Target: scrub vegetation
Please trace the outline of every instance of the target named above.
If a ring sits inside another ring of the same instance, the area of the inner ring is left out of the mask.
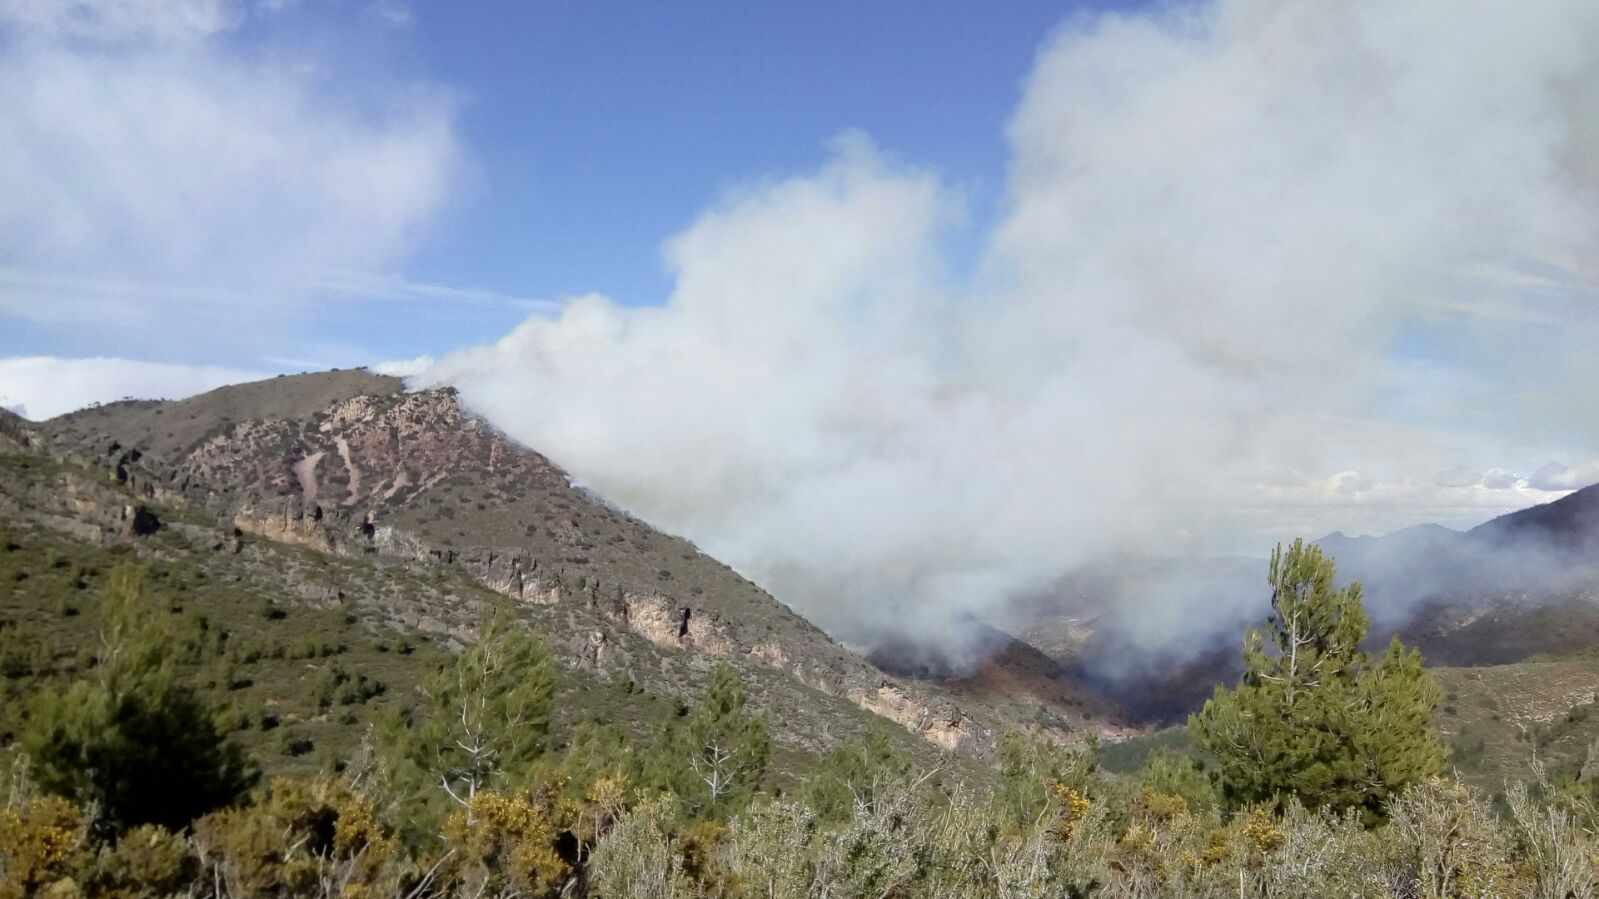
[[[1358,587],[1333,591],[1331,563],[1299,543],[1273,559],[1274,616],[1245,640],[1248,673],[1235,689],[1222,689],[1189,724],[1198,758],[1155,750],[1132,773],[1109,774],[1092,743],[1067,748],[1039,734],[1008,733],[979,776],[951,776],[902,752],[884,728],[809,760],[796,778],[775,779],[766,715],[750,706],[740,674],[723,664],[692,701],[671,704],[643,731],[592,717],[561,726],[564,693],[546,647],[501,605],[486,605],[475,643],[458,651],[360,643],[358,622],[317,621],[333,653],[284,650],[282,661],[312,670],[276,709],[287,732],[321,717],[355,715],[344,731],[360,738],[321,766],[280,762],[316,753],[261,739],[258,720],[243,724],[239,665],[275,656],[272,633],[299,613],[235,598],[260,626],[231,628],[183,607],[172,571],[133,562],[54,556],[39,574],[72,588],[77,608],[35,608],[12,619],[50,620],[58,645],[27,662],[36,689],[13,728],[0,807],[0,896],[558,896],[635,897],[1288,896],[1579,897],[1599,885],[1599,811],[1583,782],[1512,784],[1499,802],[1443,774],[1445,751],[1428,718],[1443,694],[1413,655],[1396,644],[1374,661],[1356,648],[1365,628]],[[13,580],[18,567],[24,544],[8,534],[5,553]],[[268,649],[228,657],[247,635]],[[88,636],[70,658],[61,651],[74,629]]]

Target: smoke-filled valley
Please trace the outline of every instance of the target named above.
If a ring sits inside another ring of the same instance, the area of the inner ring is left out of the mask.
[[[1336,531],[1314,542],[1337,563],[1340,583],[1360,582],[1372,627],[1367,647],[1379,651],[1394,634],[1422,650],[1431,663],[1458,666],[1499,665],[1586,649],[1599,639],[1599,485],[1577,491],[1560,500],[1502,516],[1464,532],[1424,523],[1380,537],[1349,537]],[[1122,555],[1083,567],[1040,594],[1007,605],[995,619],[1006,629],[1068,666],[1137,719],[1154,722],[1183,720],[1209,696],[1212,686],[1233,681],[1240,671],[1238,634],[1271,614],[1266,558],[1178,559]]]

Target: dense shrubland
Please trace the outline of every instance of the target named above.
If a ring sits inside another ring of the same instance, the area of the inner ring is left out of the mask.
[[[1374,660],[1357,649],[1366,627],[1358,589],[1333,589],[1333,567],[1312,548],[1296,544],[1272,561],[1273,618],[1246,642],[1247,675],[1237,689],[1221,691],[1190,724],[1201,758],[1156,753],[1136,774],[1111,777],[1099,769],[1095,745],[1063,746],[1020,732],[1001,739],[990,777],[975,778],[916,767],[880,732],[831,752],[798,787],[777,789],[767,771],[771,750],[763,716],[750,714],[738,676],[724,665],[698,700],[671,711],[648,740],[631,739],[604,721],[586,721],[557,747],[551,737],[553,663],[538,642],[502,615],[489,615],[474,646],[435,667],[414,704],[388,712],[350,762],[317,778],[261,778],[170,678],[172,637],[137,613],[144,587],[134,569],[109,578],[97,658],[69,689],[38,699],[0,786],[0,899],[25,896],[392,897],[460,896],[733,897],[1586,897],[1599,885],[1599,816],[1584,783],[1511,785],[1498,802],[1448,778],[1430,718],[1440,694],[1415,657],[1396,645]],[[334,698],[354,678],[324,684]]]
[[[564,760],[526,782],[479,792],[422,834],[408,834],[407,806],[389,807],[370,781],[349,777],[312,780],[273,779],[239,803],[204,815],[183,832],[143,824],[112,835],[96,833],[94,808],[39,791],[17,770],[0,814],[0,896],[548,896],[671,897],[714,896],[963,897],[1164,896],[1579,897],[1591,895],[1596,884],[1593,806],[1553,792],[1539,800],[1514,787],[1503,810],[1468,788],[1439,778],[1410,786],[1389,799],[1386,822],[1370,827],[1355,810],[1311,812],[1291,797],[1279,807],[1225,808],[1213,792],[1190,798],[1160,789],[1172,785],[1170,770],[1084,784],[1015,782],[1002,791],[943,786],[878,771],[841,814],[823,815],[802,796],[759,796],[725,818],[696,818],[672,791],[647,788],[610,768],[581,783]]]

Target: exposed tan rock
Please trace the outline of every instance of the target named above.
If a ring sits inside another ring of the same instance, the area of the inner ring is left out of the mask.
[[[608,638],[604,631],[596,630],[591,633],[582,651],[582,659],[596,669],[603,667],[607,655],[608,645]]]
[[[307,501],[315,501],[318,494],[318,486],[316,478],[316,467],[326,453],[318,451],[293,464],[292,468],[301,493]]]
[[[952,706],[936,709],[926,705],[900,685],[886,679],[879,682],[875,687],[850,691],[846,695],[853,702],[862,708],[900,724],[949,751],[969,752],[979,748],[983,740],[969,726],[959,710]]]
[[[324,524],[319,506],[309,515],[298,501],[281,503],[276,508],[246,507],[237,510],[231,520],[231,524],[242,532],[281,542],[295,544],[330,553],[339,551],[339,543],[334,532]]]
[[[676,648],[681,647],[686,630],[683,620],[683,611],[663,596],[653,595],[627,594],[624,598],[624,606],[620,621],[630,628],[658,645]]]

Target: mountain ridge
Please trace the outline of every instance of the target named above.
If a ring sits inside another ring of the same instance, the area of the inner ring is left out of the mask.
[[[577,656],[604,657],[611,629],[623,627],[664,648],[759,665],[899,724],[945,750],[986,753],[1001,730],[1017,723],[1013,708],[968,692],[958,699],[936,686],[886,674],[842,647],[770,595],[680,538],[661,533],[584,491],[546,457],[513,443],[466,409],[450,389],[407,392],[399,380],[356,370],[279,378],[226,388],[175,402],[128,401],[75,412],[31,427],[53,454],[91,466],[144,499],[183,507],[233,530],[237,539],[264,538],[349,558],[377,556],[422,566],[458,568],[488,589],[523,603],[580,608],[592,627]],[[1124,730],[1110,709],[1080,703],[1052,722],[1051,731],[1064,740],[1096,727],[1111,736]]]

